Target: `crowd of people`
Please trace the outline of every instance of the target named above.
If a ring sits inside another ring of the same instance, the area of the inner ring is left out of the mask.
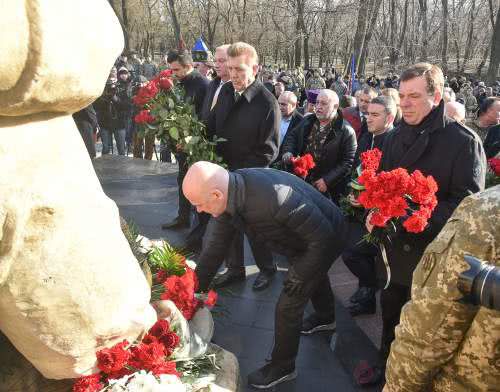
[[[258,55],[251,45],[241,42],[217,47],[213,56],[209,52],[196,63],[188,50],[171,50],[158,66],[148,59],[120,57],[112,71],[103,94],[93,105],[76,114],[75,118],[91,156],[97,128],[103,143],[103,155],[112,152],[114,136],[119,154],[150,159],[155,151],[155,139],[142,140],[137,136],[132,119],[135,110],[131,100],[135,90],[165,68],[170,68],[177,83],[185,89],[185,98],[194,104],[196,115],[206,126],[207,135],[225,139],[216,148],[228,170],[203,161],[189,168],[185,153],[162,146],[162,160],[169,161],[173,153],[178,164],[179,203],[178,216],[161,227],[170,230],[190,228],[184,248],[199,254],[197,271],[201,290],[224,287],[246,280],[242,240],[247,236],[259,272],[253,283],[253,290],[266,290],[277,272],[272,252],[286,255],[290,264],[286,280],[276,308],[275,343],[270,363],[248,376],[249,384],[259,388],[268,388],[295,377],[295,364],[300,336],[336,329],[334,299],[327,272],[338,256],[359,280],[359,288],[350,299],[349,313],[353,316],[376,313],[376,293],[383,279],[376,268],[381,259],[379,247],[359,240],[373,229],[364,210],[356,217],[346,217],[339,207],[345,201],[355,208],[361,207],[350,193],[349,183],[363,153],[376,147],[382,151],[381,169],[387,171],[400,168],[432,175],[438,186],[436,207],[424,232],[417,234],[397,232],[385,246],[392,273],[389,286],[381,292],[382,323],[381,365],[375,366],[366,384],[381,382],[387,374],[386,391],[418,389],[400,389],[400,375],[430,386],[441,365],[437,363],[421,374],[400,366],[397,359],[410,363],[421,350],[402,349],[404,334],[396,336],[403,306],[411,299],[412,276],[426,248],[438,235],[463,199],[485,189],[486,158],[498,157],[500,150],[500,81],[488,88],[482,81],[468,81],[465,77],[446,79],[439,67],[426,63],[410,66],[399,75],[391,72],[384,78],[359,76],[350,81],[334,70],[282,70],[259,66]],[[291,174],[293,159],[309,153],[316,163],[304,180]],[[487,382],[500,378],[498,367],[489,359],[495,352],[482,352]],[[459,372],[456,379],[449,381],[472,391],[475,377]],[[498,340],[498,329],[492,328],[478,338]],[[304,309],[310,299],[316,312],[303,320]],[[224,261],[227,268],[224,273],[216,274]],[[448,347],[450,359],[456,354]],[[192,220],[192,205],[196,211]]]

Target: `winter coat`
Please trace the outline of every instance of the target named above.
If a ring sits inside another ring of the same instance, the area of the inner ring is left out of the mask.
[[[343,250],[348,236],[348,228],[340,209],[311,186],[294,175],[274,169],[253,168],[237,170],[229,174],[228,202],[225,213],[210,221],[202,252],[198,261],[196,272],[199,279],[201,292],[206,289],[222,263],[233,237],[237,231],[235,227],[244,231],[249,237],[267,245],[270,250],[287,256],[301,280],[309,281],[321,273],[326,273],[333,260],[338,257]]]
[[[408,233],[403,229],[399,230],[391,241],[386,244],[388,260],[391,267],[392,281],[405,286],[410,286],[413,272],[427,245],[434,239],[463,198],[484,189],[485,182],[486,162],[483,146],[477,134],[466,127],[445,117],[443,100],[418,126],[409,126],[404,121],[386,137],[382,154],[381,170],[388,171],[401,167],[411,172],[419,170],[426,176],[432,175],[438,186],[437,197],[438,203],[429,220],[427,228],[421,233]]]

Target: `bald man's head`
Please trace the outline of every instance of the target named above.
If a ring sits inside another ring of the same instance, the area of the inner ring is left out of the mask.
[[[209,162],[201,161],[192,165],[189,169],[183,181],[182,187],[184,195],[199,212],[205,212],[215,217],[219,216],[226,210],[227,204],[229,177],[229,173],[222,167]]]
[[[446,116],[460,123],[464,123],[466,115],[466,113],[465,106],[459,102],[455,101],[450,101],[452,102],[447,102],[445,105],[445,112]]]

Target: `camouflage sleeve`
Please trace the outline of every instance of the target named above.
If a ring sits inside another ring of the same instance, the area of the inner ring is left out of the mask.
[[[457,288],[458,275],[469,268],[463,258],[464,254],[471,254],[481,259],[498,263],[498,257],[495,253],[495,236],[498,236],[500,217],[499,201],[500,187],[495,192],[487,191],[480,196],[474,195],[465,199],[455,212],[439,235],[427,248],[413,275],[412,298],[403,308],[400,323],[396,330],[396,339],[393,343],[387,365],[386,376],[387,383],[384,391],[419,391],[426,390],[438,370],[454,356],[479,308],[458,302],[462,297]]]

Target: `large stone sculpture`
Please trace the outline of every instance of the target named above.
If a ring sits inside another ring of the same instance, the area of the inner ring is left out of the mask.
[[[96,350],[125,338],[131,341],[156,321],[156,313],[149,303],[149,287],[120,229],[117,207],[102,191],[78,131],[70,115],[91,103],[101,93],[113,61],[120,54],[123,39],[119,24],[108,3],[102,0],[16,0],[3,2],[0,18],[0,166],[2,173],[0,177],[0,329],[20,352],[47,378],[59,379],[76,377],[93,371]]]

